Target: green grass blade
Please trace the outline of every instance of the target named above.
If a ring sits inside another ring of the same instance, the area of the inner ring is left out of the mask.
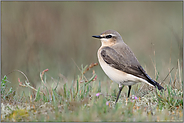
[[[54,89],[52,89],[52,93],[53,91],[52,96],[53,102],[56,103],[56,99],[55,94],[56,93]]]
[[[99,80],[98,92],[101,92],[101,81]]]
[[[88,84],[95,78],[96,74],[94,74],[89,81],[84,84],[86,86]]]
[[[79,89],[79,81],[77,79],[77,89],[76,93],[78,93]]]
[[[35,101],[38,101],[40,98],[40,88],[39,86],[37,93],[36,94]]]
[[[64,92],[64,96],[66,99],[66,82],[63,86]]]

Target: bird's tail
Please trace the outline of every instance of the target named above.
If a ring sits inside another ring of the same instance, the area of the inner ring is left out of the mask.
[[[158,90],[164,90],[164,89],[158,82],[154,81],[154,86],[158,88]]]
[[[145,76],[148,82],[158,88],[158,90],[164,90],[164,89],[160,84],[149,77],[149,76],[140,65],[139,67],[139,71],[140,69]]]

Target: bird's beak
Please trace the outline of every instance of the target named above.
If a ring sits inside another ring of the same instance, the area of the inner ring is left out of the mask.
[[[92,36],[92,37],[101,39],[102,37],[99,35],[95,36]]]

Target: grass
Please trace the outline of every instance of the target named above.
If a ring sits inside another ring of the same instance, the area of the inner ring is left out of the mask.
[[[18,70],[20,72],[26,77],[26,81],[22,83],[20,79],[18,79],[20,88],[29,88],[33,91],[30,91],[29,96],[26,96],[24,90],[19,96],[12,88],[8,88],[6,85],[8,81],[8,77],[4,76],[1,82],[1,122],[9,122],[13,121],[20,122],[32,122],[36,121],[43,122],[62,122],[60,121],[91,122],[97,121],[104,122],[110,122],[120,121],[118,122],[149,121],[155,122],[164,121],[174,121],[183,122],[183,81],[181,78],[177,79],[171,78],[169,83],[171,83],[164,86],[167,91],[161,92],[153,88],[148,89],[138,86],[140,93],[147,92],[142,96],[138,96],[134,93],[132,93],[136,95],[131,95],[129,99],[128,99],[122,94],[117,104],[114,103],[117,95],[118,88],[114,90],[111,86],[102,86],[102,82],[98,80],[94,70],[90,73],[91,69],[98,64],[91,64],[91,65],[79,68],[81,73],[78,78],[74,80],[69,84],[69,82],[65,82],[64,84],[59,83],[59,81],[55,81],[56,83],[51,85],[51,86],[47,84],[48,80],[47,69],[40,73],[41,84],[37,89],[31,86],[27,77],[23,72]],[[178,68],[175,78],[180,77],[179,72],[182,68]],[[92,76],[88,78],[84,75],[88,72]],[[180,85],[178,89],[175,85],[176,81]]]

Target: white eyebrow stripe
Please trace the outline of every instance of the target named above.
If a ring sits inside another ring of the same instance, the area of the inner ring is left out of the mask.
[[[111,34],[107,34],[105,35],[104,33],[103,35],[99,35],[104,38],[108,35],[115,36],[117,35]]]
[[[111,34],[109,35],[115,36],[117,35]]]

